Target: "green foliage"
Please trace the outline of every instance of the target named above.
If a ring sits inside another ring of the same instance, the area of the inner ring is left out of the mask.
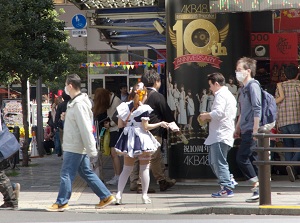
[[[45,80],[53,81],[55,78],[64,74],[76,63],[77,67],[80,62],[78,59],[74,60],[74,56],[78,52],[67,43],[68,34],[64,30],[64,22],[58,19],[58,14],[54,7],[52,0],[16,0],[12,1],[0,0],[0,19],[6,24],[1,28],[5,35],[1,35],[0,40],[0,80],[7,80],[8,73],[12,73],[21,79],[25,79],[29,78],[33,82],[37,80],[40,75]]]
[[[20,174],[16,169],[12,169],[10,170],[6,170],[6,173],[7,177],[16,177]]]
[[[28,130],[29,128],[27,120],[28,115],[27,98],[27,80],[34,83],[41,77],[44,82],[51,83],[56,80],[65,83],[61,80],[69,72],[74,72],[78,71],[80,62],[85,61],[77,51],[67,43],[68,35],[64,28],[64,22],[58,19],[58,12],[56,11],[52,0],[16,0],[10,1],[4,0],[0,0],[0,17],[1,25],[0,46],[0,82],[6,82],[10,83],[18,80],[22,87],[21,92],[22,101],[23,123],[25,131],[25,140],[22,148],[23,154],[23,166],[28,166],[28,139],[29,135]],[[77,71],[75,68],[77,65]]]

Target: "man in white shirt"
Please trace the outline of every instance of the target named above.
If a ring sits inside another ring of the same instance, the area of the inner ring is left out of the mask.
[[[221,185],[221,190],[215,193],[212,193],[212,197],[234,197],[233,190],[235,186],[230,178],[229,166],[227,160],[227,156],[228,152],[231,148],[233,146],[234,140],[233,136],[235,128],[235,120],[237,111],[235,98],[225,85],[225,79],[223,75],[219,73],[213,73],[208,76],[208,82],[211,90],[214,94],[215,98],[210,112],[201,114],[200,117],[201,121],[209,120],[209,135],[203,144],[211,146],[210,147],[209,153],[208,157],[210,165],[214,173],[218,179],[218,183]]]

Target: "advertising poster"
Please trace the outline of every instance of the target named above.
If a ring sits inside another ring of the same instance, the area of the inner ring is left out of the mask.
[[[169,174],[171,178],[179,179],[191,180],[207,178],[215,178],[208,163],[208,156],[209,146],[203,145],[208,133],[208,124],[199,125],[197,118],[201,112],[209,112],[213,102],[214,96],[210,90],[207,80],[207,75],[214,72],[219,72],[223,74],[228,82],[229,77],[234,78],[235,65],[238,58],[243,54],[239,51],[245,48],[241,47],[242,41],[242,24],[241,14],[214,14],[209,12],[209,1],[189,0],[180,0],[176,1],[168,0],[166,4],[167,24],[167,100],[176,121],[188,142],[179,138],[175,133],[169,133],[169,144],[171,147],[169,151]],[[241,32],[233,32],[234,29]]]
[[[298,34],[296,33],[278,33],[270,35],[270,59],[274,61],[297,61],[298,57]]]
[[[51,104],[47,103],[43,103],[42,106],[42,111],[43,123],[43,127],[45,127],[46,126],[48,121],[48,115],[50,110],[51,112]],[[31,109],[32,121],[32,125],[35,126],[37,125],[37,104],[31,104]]]
[[[270,46],[269,48],[270,42],[270,33],[251,33],[251,57],[255,59],[261,59],[261,60],[265,59],[265,60],[270,58]]]
[[[3,105],[2,103],[3,111],[3,117],[6,124],[9,127],[19,126],[21,128],[23,125],[23,119],[22,110],[21,99],[3,99]]]

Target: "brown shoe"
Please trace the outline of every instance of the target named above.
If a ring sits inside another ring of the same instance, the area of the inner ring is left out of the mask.
[[[176,180],[174,179],[166,178],[167,183],[168,182],[172,182],[170,183],[176,184]]]
[[[138,185],[137,190],[136,190],[138,194],[141,194],[142,192],[142,186],[140,185]],[[155,189],[151,188],[148,188],[148,192],[146,193],[156,193]]]
[[[159,181],[160,191],[165,191],[175,185],[176,181],[175,179],[175,182],[171,180],[161,180]]]
[[[130,191],[137,191],[137,187],[138,188],[137,184],[133,185],[130,185]]]

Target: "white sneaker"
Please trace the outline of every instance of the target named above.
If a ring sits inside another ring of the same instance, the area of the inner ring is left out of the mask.
[[[258,202],[259,200],[259,187],[257,186],[251,189],[252,193],[253,193],[251,197],[247,199],[246,200],[247,203],[251,203]]]
[[[230,174],[230,178],[231,184],[235,186],[239,184],[238,183],[234,178],[233,174]]]
[[[117,185],[118,184],[119,176],[114,176],[111,180],[107,181],[106,184],[111,185]]]

